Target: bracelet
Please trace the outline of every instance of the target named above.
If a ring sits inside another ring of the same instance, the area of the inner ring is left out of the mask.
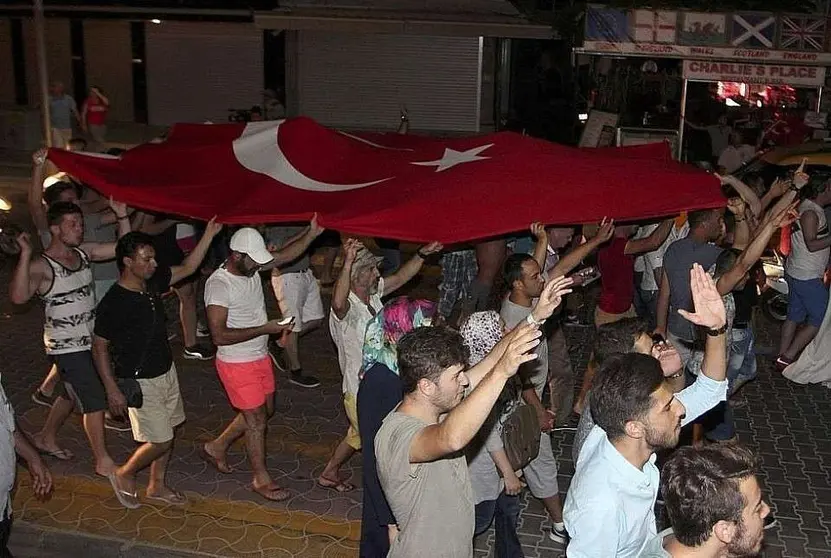
[[[417,256],[424,260],[425,260],[429,257],[428,256],[422,253],[420,249],[417,252]]]
[[[734,217],[734,221],[738,223],[738,222],[742,222],[746,220],[747,219],[741,218],[743,219],[735,218]]]
[[[526,318],[526,322],[530,325],[536,327],[540,327],[547,321],[544,319],[540,321],[535,320],[532,313],[529,313]]]
[[[717,329],[708,329],[707,331],[707,335],[713,337],[717,337],[725,333],[727,329],[727,325],[726,322],[723,326]]]

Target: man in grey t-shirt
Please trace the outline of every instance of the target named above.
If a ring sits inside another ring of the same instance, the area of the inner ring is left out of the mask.
[[[696,262],[706,270],[712,267],[722,250],[713,243],[721,237],[724,228],[723,209],[694,211],[688,214],[689,232],[687,237],[671,244],[664,255],[662,280],[659,289],[657,308],[657,332],[665,336],[677,349],[685,366],[691,355],[695,338],[694,325],[678,313],[679,308],[691,312],[692,300],[691,296],[690,271]]]
[[[433,558],[464,558],[473,556],[474,505],[467,465],[462,451],[483,425],[508,380],[515,375],[520,365],[535,358],[533,351],[540,333],[536,326],[525,324],[507,335],[479,364],[466,371],[468,352],[459,333],[445,326],[419,328],[404,336],[398,343],[398,361],[404,396],[401,404],[387,416],[375,438],[375,447],[379,480],[397,523],[397,528],[392,528],[390,558],[425,556]],[[566,281],[554,282],[545,290],[535,311],[535,320],[546,320],[560,303]],[[473,390],[462,400],[467,388]],[[439,417],[446,414],[440,423]]]

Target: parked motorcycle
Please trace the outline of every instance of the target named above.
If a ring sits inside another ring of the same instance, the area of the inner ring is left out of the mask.
[[[786,320],[788,307],[789,288],[785,278],[785,258],[775,249],[770,255],[763,256],[760,260],[764,274],[764,282],[760,287],[761,294],[760,305],[763,312],[768,318],[774,321],[782,322]]]

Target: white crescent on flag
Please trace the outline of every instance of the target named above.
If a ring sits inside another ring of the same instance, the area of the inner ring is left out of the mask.
[[[353,190],[372,186],[390,180],[395,177],[389,177],[369,182],[353,184],[337,184],[322,182],[306,176],[293,166],[279,145],[279,130],[285,120],[275,121],[251,122],[246,125],[244,131],[233,143],[233,153],[241,165],[249,170],[268,176],[279,182],[291,187],[303,190],[321,192],[332,192]]]

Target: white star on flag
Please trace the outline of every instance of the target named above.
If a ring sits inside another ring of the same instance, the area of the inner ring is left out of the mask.
[[[490,157],[478,155],[493,145],[492,143],[464,151],[457,151],[446,147],[443,156],[439,159],[431,161],[417,162],[412,162],[411,164],[423,166],[436,166],[436,172],[440,172],[451,168],[459,164],[481,160],[489,159]]]

